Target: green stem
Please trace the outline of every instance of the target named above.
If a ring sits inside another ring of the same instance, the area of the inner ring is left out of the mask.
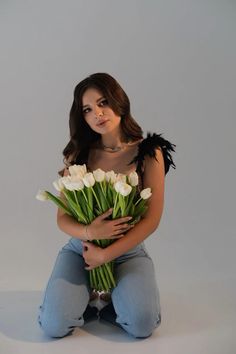
[[[94,190],[92,186],[91,188],[92,189],[92,193],[93,193],[98,205],[99,205],[100,210],[102,210],[102,208],[100,203]]]
[[[101,189],[105,199],[106,201],[107,197],[103,188],[103,182],[100,182]]]
[[[95,268],[95,269],[97,276],[98,279],[97,288],[96,290],[101,291],[99,290],[103,290],[103,283],[100,273],[99,267],[97,268]]]
[[[116,216],[116,207],[118,195],[120,193],[116,192],[116,195],[113,209],[112,217]]]
[[[97,288],[97,280],[96,271],[97,270],[93,269],[93,280],[94,288]]]
[[[104,290],[108,291],[109,289],[109,287],[105,278],[103,270],[103,265],[101,266],[99,266],[101,278],[102,278],[105,289]]]
[[[111,269],[112,265],[112,261],[111,264],[110,262],[111,268],[108,263],[105,263],[104,266],[105,266],[107,271],[109,275],[109,280],[110,278],[113,287],[117,286],[116,285],[113,274]]]
[[[83,194],[86,201],[87,204],[88,202],[88,198],[87,200],[86,194],[85,194],[83,189],[81,189],[81,191]]]
[[[136,206],[139,202],[141,200],[143,199],[141,198],[137,199],[139,200],[133,205]]]
[[[76,191],[74,190],[73,189],[74,196],[77,204],[79,204],[77,197]]]

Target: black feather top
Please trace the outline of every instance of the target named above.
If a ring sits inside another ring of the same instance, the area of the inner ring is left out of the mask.
[[[156,155],[155,148],[161,147],[163,154],[164,161],[165,167],[165,175],[169,170],[170,166],[175,169],[176,167],[175,163],[174,163],[171,155],[171,151],[175,152],[176,145],[171,143],[167,140],[162,137],[161,134],[152,133],[148,132],[147,137],[142,140],[138,145],[138,152],[136,156],[127,164],[130,165],[135,162],[136,166],[136,171],[141,177],[142,183],[143,185],[143,163],[145,155],[149,155],[151,157],[156,159]],[[79,155],[73,163],[80,164],[87,164],[88,159],[89,149],[84,149]]]
[[[165,167],[165,174],[167,174],[169,170],[170,166],[176,170],[176,166],[174,162],[171,155],[171,151],[175,152],[175,149],[176,145],[171,143],[167,140],[162,137],[161,134],[152,133],[148,132],[146,138],[144,138],[138,146],[138,153],[134,158],[129,164],[136,163],[137,163],[137,171],[142,177],[142,171],[143,163],[145,155],[149,155],[149,156],[154,158],[157,160],[155,155],[156,155],[155,149],[159,147],[161,147],[163,154],[164,161]]]

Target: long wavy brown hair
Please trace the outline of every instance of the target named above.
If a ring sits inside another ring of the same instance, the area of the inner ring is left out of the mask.
[[[70,108],[69,120],[70,140],[62,152],[64,157],[63,162],[67,167],[73,164],[87,164],[88,155],[91,144],[100,139],[101,135],[91,129],[84,118],[82,107],[82,99],[83,95],[88,88],[94,88],[101,92],[101,93],[107,100],[109,105],[116,115],[121,117],[120,125],[122,133],[125,139],[133,141],[139,140],[143,138],[143,130],[137,123],[132,116],[130,110],[130,102],[128,96],[117,81],[112,76],[107,73],[95,73],[90,75],[77,84],[74,90],[74,97],[71,109]],[[63,177],[64,168],[57,173]]]

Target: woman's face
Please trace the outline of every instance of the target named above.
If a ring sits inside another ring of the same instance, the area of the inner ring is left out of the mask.
[[[83,108],[82,107],[83,115],[85,120],[92,130],[100,134],[104,134],[109,132],[119,127],[121,117],[116,115],[113,110],[109,107],[108,102],[101,92],[94,88],[88,88],[84,93],[82,98],[82,102]],[[105,122],[104,124],[100,125],[101,122]]]

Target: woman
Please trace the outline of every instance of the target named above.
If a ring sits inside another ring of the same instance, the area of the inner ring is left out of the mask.
[[[138,172],[140,179],[139,189],[150,187],[152,191],[152,195],[148,202],[148,209],[142,219],[132,228],[127,222],[129,218],[125,217],[114,220],[105,220],[111,214],[109,210],[94,220],[87,228],[59,209],[57,215],[57,222],[60,229],[71,237],[68,243],[60,250],[51,275],[46,288],[38,319],[41,328],[51,337],[63,337],[72,333],[75,327],[80,327],[92,318],[97,317],[110,322],[122,328],[133,337],[140,338],[148,338],[161,322],[161,313],[159,291],[156,281],[153,262],[144,245],[144,240],[156,230],[160,222],[164,203],[164,180],[170,166],[176,168],[169,151],[174,151],[174,145],[159,135],[147,133],[147,138],[143,138],[143,131],[131,115],[129,99],[117,81],[107,73],[96,73],[84,79],[74,88],[74,100],[71,108],[69,124],[70,130],[70,140],[63,151],[65,167],[59,173],[60,177],[69,175],[68,166],[75,164],[85,164],[90,171],[100,168],[106,171],[112,170],[116,173],[128,174],[133,171]],[[90,306],[89,302],[93,297],[93,291],[89,286],[88,275],[87,271],[114,259],[117,285],[112,291],[110,301],[99,313],[95,308]],[[116,240],[111,245],[104,249],[97,246],[87,240],[115,238]]]

